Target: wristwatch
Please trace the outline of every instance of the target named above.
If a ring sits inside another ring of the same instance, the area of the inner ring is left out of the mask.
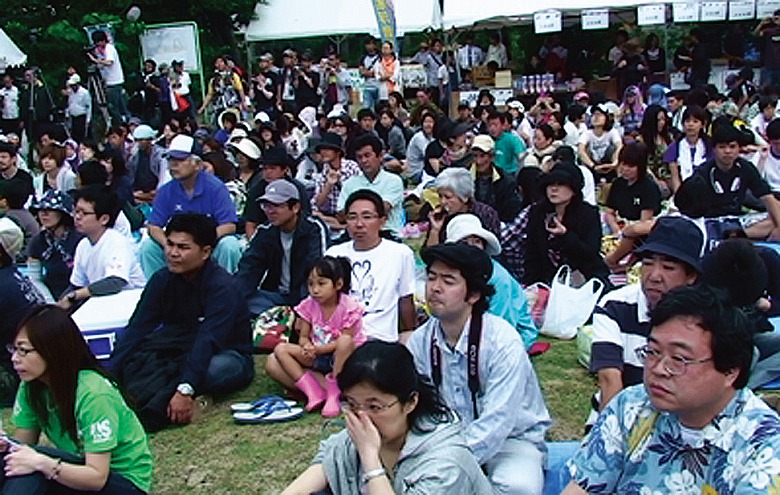
[[[188,383],[182,383],[177,386],[177,387],[176,391],[182,395],[189,396],[193,396],[194,394],[194,388]]]
[[[362,481],[364,485],[368,483],[371,480],[378,477],[386,475],[386,470],[382,467],[380,467],[367,472],[363,473],[362,477]]]

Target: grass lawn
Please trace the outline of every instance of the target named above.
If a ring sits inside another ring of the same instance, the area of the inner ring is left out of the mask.
[[[256,361],[258,375],[252,385],[242,392],[217,402],[194,425],[162,431],[152,436],[151,443],[155,459],[154,492],[164,494],[194,493],[223,494],[268,494],[277,493],[307,467],[315,452],[320,439],[341,428],[337,425],[328,424],[319,414],[309,414],[295,422],[264,425],[235,425],[229,413],[229,403],[241,400],[250,400],[269,393],[279,393],[282,389],[268,378],[262,370],[265,357],[257,356]],[[533,359],[554,423],[549,435],[552,440],[579,439],[588,410],[590,397],[595,387],[594,379],[576,362],[576,343],[555,340],[549,352]]]

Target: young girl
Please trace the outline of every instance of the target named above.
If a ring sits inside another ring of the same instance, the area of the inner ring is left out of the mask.
[[[591,110],[591,128],[580,135],[579,146],[579,155],[581,162],[593,171],[595,178],[600,182],[611,181],[616,175],[616,170],[618,163],[617,159],[622,143],[620,136],[613,128],[613,118],[605,106],[601,105],[594,105]]]
[[[668,148],[663,158],[664,164],[668,164],[671,174],[671,183],[672,191],[676,192],[682,182],[693,174],[696,169],[712,157],[712,148],[704,130],[707,120],[706,111],[696,105],[687,107],[683,114],[684,134],[679,140],[672,143]]]
[[[17,395],[12,417],[16,427],[14,442],[3,442],[0,448],[7,452],[2,460],[5,476],[1,483],[3,493],[18,494],[45,493],[76,493],[95,492],[122,495],[138,495],[149,493],[152,479],[153,461],[146,435],[139,420],[112,379],[108,377],[92,354],[76,325],[65,310],[53,305],[41,305],[34,308],[20,324],[13,340],[7,346],[14,367],[22,382]],[[37,446],[42,432],[54,448]]]
[[[310,412],[324,403],[322,415],[329,418],[340,414],[340,391],[336,380],[346,360],[356,348],[365,342],[366,338],[362,330],[362,318],[364,309],[361,303],[349,295],[351,276],[351,266],[348,258],[325,256],[314,263],[308,277],[309,297],[302,301],[295,309],[298,316],[296,327],[300,335],[299,344],[279,344],[267,361],[266,369],[273,378],[290,388],[294,385],[306,395],[308,402],[305,409]],[[317,379],[325,375],[326,386],[324,390]]]

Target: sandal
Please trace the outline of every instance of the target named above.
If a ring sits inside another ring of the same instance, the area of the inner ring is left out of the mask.
[[[252,402],[244,402],[231,404],[230,408],[232,413],[241,412],[251,412],[270,401],[275,401],[282,400],[287,406],[291,407],[296,405],[296,402],[291,400],[284,400],[278,395],[271,394],[262,397]]]
[[[233,414],[234,422],[242,424],[250,424],[280,422],[289,421],[300,418],[304,413],[303,407],[293,407],[280,398],[267,400],[264,404],[249,412],[237,412]]]

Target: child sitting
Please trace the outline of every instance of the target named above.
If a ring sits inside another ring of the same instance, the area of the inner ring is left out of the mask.
[[[351,278],[351,266],[348,258],[326,256],[315,262],[308,276],[308,286],[310,295],[294,308],[298,316],[296,327],[300,335],[299,344],[286,343],[278,345],[267,361],[266,370],[275,379],[285,385],[294,385],[306,395],[308,402],[305,409],[311,411],[324,404],[321,415],[330,418],[340,414],[340,393],[336,379],[346,360],[358,346],[365,342],[366,338],[362,330],[362,318],[364,309],[361,303],[349,295]],[[326,388],[320,385],[317,374],[325,376]]]

